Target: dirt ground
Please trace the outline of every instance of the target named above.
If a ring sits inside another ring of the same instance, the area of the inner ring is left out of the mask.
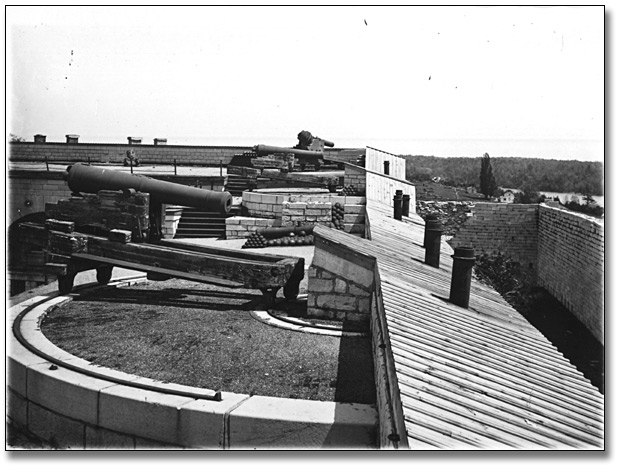
[[[328,401],[375,403],[372,356],[369,337],[342,337],[308,334],[269,326],[252,317],[250,312],[257,309],[263,294],[256,290],[230,289],[181,280],[169,280],[161,282],[148,282],[120,288],[109,287],[88,293],[63,306],[51,310],[42,323],[42,331],[56,345],[95,364],[162,381],[218,390],[258,395]],[[277,306],[281,310],[287,308],[282,299]]]

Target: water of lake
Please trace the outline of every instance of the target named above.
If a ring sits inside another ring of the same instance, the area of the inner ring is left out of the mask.
[[[565,193],[549,192],[545,192],[541,191],[540,193],[548,198],[554,199],[552,198],[558,197],[561,203],[565,203],[572,200],[578,200],[582,204],[587,204],[583,195],[578,193]],[[602,207],[604,207],[604,196],[590,196]]]

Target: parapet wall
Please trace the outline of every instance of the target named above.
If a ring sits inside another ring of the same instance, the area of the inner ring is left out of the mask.
[[[603,343],[604,283],[604,223],[588,216],[547,206],[541,204],[539,213],[538,262],[538,282],[575,315],[592,333],[599,341]]]
[[[472,208],[473,215],[464,223],[449,243],[453,248],[460,247],[474,247],[476,255],[488,254],[493,255],[501,253],[510,260],[520,263],[522,267],[535,269],[538,259],[538,204],[516,204],[476,203]]]

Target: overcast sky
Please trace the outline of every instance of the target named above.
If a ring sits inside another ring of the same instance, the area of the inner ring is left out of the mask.
[[[79,134],[82,142],[126,142],[127,136],[139,136],[148,144],[156,137],[167,137],[170,145],[196,139],[218,143],[228,138],[231,143],[271,143],[274,138],[289,138],[294,145],[298,131],[305,129],[334,142],[401,139],[453,140],[470,139],[527,139],[604,141],[604,9],[600,7],[350,7],[335,8],[223,7],[77,7],[7,8],[7,75],[8,131],[31,141],[35,133],[47,134],[48,141],[63,142],[67,133]]]

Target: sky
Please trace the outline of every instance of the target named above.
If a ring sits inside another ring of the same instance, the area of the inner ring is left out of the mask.
[[[80,142],[126,142],[128,136],[142,137],[145,144],[156,138],[168,138],[168,144],[295,145],[298,131],[305,130],[336,143],[336,147],[371,147],[402,154],[481,156],[484,149],[493,154],[603,161],[605,48],[603,7],[418,7],[47,7],[7,7],[7,131],[32,142],[34,134],[45,134],[48,141],[64,142],[66,134],[80,134]]]

